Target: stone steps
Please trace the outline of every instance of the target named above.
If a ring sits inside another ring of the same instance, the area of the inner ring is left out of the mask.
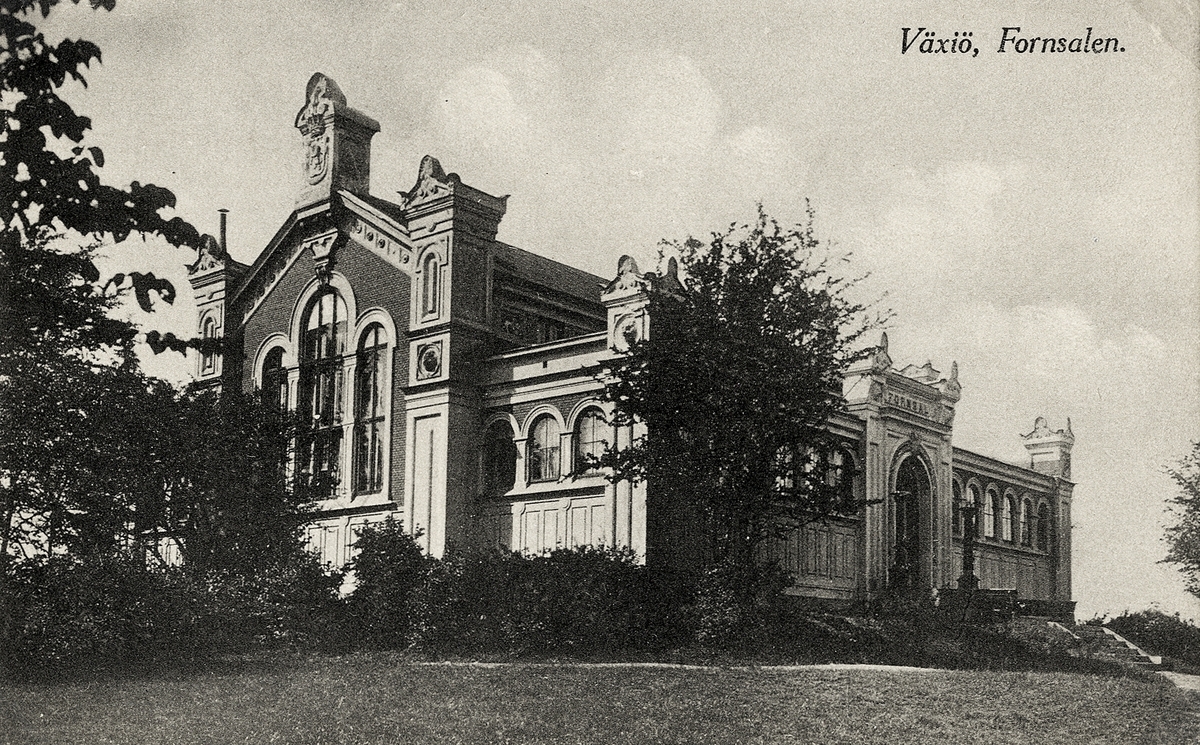
[[[1145,667],[1158,668],[1162,661],[1160,656],[1150,655],[1112,630],[1102,626],[1079,625],[1071,627],[1061,627],[1081,642],[1083,654],[1094,659],[1103,659]]]

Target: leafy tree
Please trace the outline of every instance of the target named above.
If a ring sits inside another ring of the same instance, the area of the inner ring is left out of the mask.
[[[175,292],[170,284],[150,274],[117,275],[102,286],[94,258],[98,244],[123,241],[133,233],[160,235],[174,245],[198,245],[197,231],[180,218],[164,216],[163,211],[174,206],[174,196],[166,189],[136,182],[123,189],[102,184],[97,172],[104,162],[102,150],[85,142],[91,123],[58,95],[68,79],[87,85],[82,71],[100,58],[100,49],[85,40],[48,41],[35,25],[38,15],[47,16],[58,0],[0,0],[0,413],[0,538],[0,569],[5,568],[21,516],[48,515],[47,527],[53,534],[56,520],[78,507],[67,503],[54,506],[44,500],[80,486],[82,479],[56,464],[73,463],[84,456],[66,452],[85,440],[82,428],[93,434],[100,406],[95,392],[118,383],[114,376],[129,375],[116,386],[141,385],[131,347],[137,328],[108,314],[121,293],[132,291],[142,308],[150,309],[152,294],[170,302]],[[114,0],[90,0],[93,9],[112,9]]]
[[[154,479],[145,485],[139,506],[146,529],[173,538],[186,564],[199,569],[220,569],[251,573],[285,565],[304,552],[303,523],[311,515],[312,493],[297,488],[287,469],[296,428],[290,415],[263,401],[257,394],[228,391],[217,394],[211,390],[176,392],[164,385],[156,392],[162,403],[140,409],[155,420],[140,423],[144,431],[153,433],[153,443],[142,456],[155,465]],[[168,410],[172,416],[157,415]]]
[[[827,473],[835,443],[824,428],[830,417],[843,408],[842,377],[847,367],[871,351],[860,349],[863,335],[883,321],[849,296],[855,281],[833,273],[834,258],[814,234],[811,208],[805,225],[785,229],[760,209],[752,225],[733,225],[706,244],[694,239],[665,245],[663,250],[679,256],[683,279],[675,292],[661,277],[657,284],[666,290],[651,294],[649,338],[636,341],[611,363],[604,396],[614,404],[617,425],[644,423],[646,432],[627,447],[610,447],[599,462],[613,468],[612,479],[647,480],[653,500],[698,508],[712,542],[710,559],[742,568],[753,566],[756,545],[788,524],[814,520],[858,508],[850,491],[830,485]]]
[[[1184,575],[1189,593],[1200,597],[1200,441],[1196,441],[1189,454],[1182,459],[1176,467],[1167,470],[1178,486],[1179,492],[1170,502],[1170,510],[1175,522],[1166,528],[1166,539],[1169,549],[1165,562],[1176,564]]]

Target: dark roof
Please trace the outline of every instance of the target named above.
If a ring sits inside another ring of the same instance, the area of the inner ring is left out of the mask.
[[[495,242],[496,259],[508,265],[517,276],[530,282],[599,304],[602,290],[609,283],[606,279],[548,258],[499,242]]]
[[[355,193],[354,196],[374,207],[389,217],[403,225],[407,224],[404,209],[399,205],[381,198],[368,194]]]

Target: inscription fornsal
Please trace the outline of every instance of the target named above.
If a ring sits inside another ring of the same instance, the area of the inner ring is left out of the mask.
[[[1062,36],[1056,37],[1023,35],[1021,26],[1001,27],[997,53],[1031,54],[1036,53],[1122,53],[1126,51],[1117,37],[1104,37],[1094,34],[1094,28],[1088,26],[1084,34],[1073,37]],[[973,31],[955,31],[950,35],[943,35],[926,27],[901,27],[901,53],[966,55],[973,58],[978,56],[980,50]]]

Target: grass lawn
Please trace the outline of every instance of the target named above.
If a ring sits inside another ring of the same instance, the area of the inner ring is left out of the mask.
[[[520,665],[489,667],[418,665],[397,654],[366,653],[342,656],[279,656],[270,661],[233,663],[203,672],[100,679],[88,682],[0,684],[0,743],[473,743],[830,743],[1184,743],[1200,736],[1199,703],[1156,677],[1112,677],[1057,673],[877,670],[672,669]]]

